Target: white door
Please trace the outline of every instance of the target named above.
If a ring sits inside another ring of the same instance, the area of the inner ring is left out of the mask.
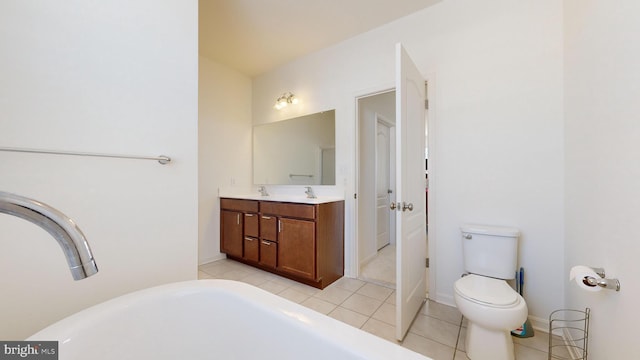
[[[397,246],[396,299],[396,339],[402,340],[425,299],[426,293],[425,262],[426,256],[425,178],[424,171],[425,81],[401,44],[396,44],[396,211],[396,242]]]
[[[390,211],[389,207],[391,191],[390,172],[390,148],[391,144],[390,137],[391,133],[389,125],[376,114],[376,165],[376,227],[377,251],[390,243]]]

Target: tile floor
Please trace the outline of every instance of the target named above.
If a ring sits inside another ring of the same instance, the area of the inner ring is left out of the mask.
[[[394,337],[395,329],[395,293],[394,289],[352,278],[342,278],[326,288],[321,290],[230,260],[225,259],[199,266],[199,279],[215,278],[237,280],[256,286],[390,341],[397,343]],[[458,309],[431,301],[427,301],[418,315],[401,345],[436,360],[467,360],[464,345],[466,326]],[[534,337],[525,339],[515,339],[516,360],[547,360],[548,334],[536,331]]]

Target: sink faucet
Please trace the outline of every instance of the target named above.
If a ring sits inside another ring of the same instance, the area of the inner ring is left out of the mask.
[[[87,241],[84,235],[72,219],[50,206],[35,200],[9,193],[0,191],[0,212],[21,218],[31,222],[41,227],[54,237],[62,248],[74,280],[79,280],[95,274],[99,271],[95,262]]]
[[[258,191],[260,192],[261,196],[269,196],[269,193],[267,191],[265,186],[259,186]]]
[[[310,186],[304,188],[306,188],[305,194],[307,194],[307,198],[313,198],[311,199],[317,198],[315,194]]]

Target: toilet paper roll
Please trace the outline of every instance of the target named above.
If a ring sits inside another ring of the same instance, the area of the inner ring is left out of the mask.
[[[570,280],[575,280],[576,284],[582,289],[593,292],[597,292],[602,290],[602,287],[598,286],[591,286],[586,282],[585,277],[592,277],[598,280],[600,277],[593,269],[587,266],[582,265],[578,265],[571,268],[570,273]]]

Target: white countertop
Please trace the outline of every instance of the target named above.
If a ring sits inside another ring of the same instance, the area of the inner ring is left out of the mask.
[[[304,196],[288,195],[283,195],[277,194],[266,196],[262,196],[259,194],[227,194],[219,196],[222,198],[229,198],[251,200],[267,201],[282,202],[301,203],[306,204],[317,204],[326,203],[345,200],[343,198],[335,196],[319,196],[316,198],[308,198]]]

